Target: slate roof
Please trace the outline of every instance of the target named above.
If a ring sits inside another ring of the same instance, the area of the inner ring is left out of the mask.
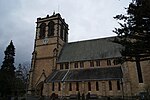
[[[115,80],[113,79],[117,80],[121,79],[123,77],[121,67],[120,66],[118,67],[99,68],[94,68],[84,69],[80,69],[64,70],[58,70],[54,72],[48,77],[46,81],[49,82],[63,82],[61,81],[68,82],[66,81],[70,82],[69,81],[71,82],[80,81],[84,81],[99,80]]]
[[[110,37],[108,38],[104,38],[89,40],[76,42],[68,43],[65,44],[61,52],[60,53],[59,57],[57,61],[57,63],[68,62],[81,61],[86,60],[103,59],[117,57],[121,57],[120,51],[122,47],[122,46],[116,43],[112,42],[114,39],[114,37]]]

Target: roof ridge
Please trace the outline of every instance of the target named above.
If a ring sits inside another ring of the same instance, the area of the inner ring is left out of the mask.
[[[77,43],[90,41],[100,40],[105,39],[115,38],[117,36],[112,36],[110,37],[105,37],[92,39],[87,40],[75,41],[67,43],[68,44]]]

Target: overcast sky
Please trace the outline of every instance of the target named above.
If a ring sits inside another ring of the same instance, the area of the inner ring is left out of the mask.
[[[36,20],[39,17],[46,17],[47,14],[51,15],[55,10],[56,14],[58,11],[64,19],[65,18],[66,22],[69,26],[69,42],[76,41],[92,39],[106,37],[113,36],[117,35],[111,31],[116,27],[118,27],[117,21],[113,19],[113,15],[114,16],[118,14],[125,13],[125,11],[124,7],[127,7],[129,3],[132,0],[0,0],[0,64],[1,66],[4,56],[4,51],[12,39],[16,49],[15,64],[16,65],[31,60],[31,56],[33,51],[33,47],[35,34]]]

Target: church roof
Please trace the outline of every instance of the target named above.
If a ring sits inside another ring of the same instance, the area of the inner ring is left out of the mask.
[[[87,60],[102,59],[118,57],[121,57],[120,51],[122,47],[118,44],[113,42],[114,38],[115,37],[111,37],[107,38],[103,38],[90,40],[74,42],[70,43],[66,43],[61,51],[57,62],[60,63],[65,62],[69,62],[80,61]]]
[[[66,81],[70,82],[68,81],[72,82],[79,81],[84,81],[99,80],[118,80],[122,78],[123,77],[121,67],[110,67],[106,68],[97,68],[81,69],[74,69],[70,70],[72,69],[68,70],[70,69],[66,70],[58,70],[54,72],[48,77],[46,81],[49,82],[68,82]]]

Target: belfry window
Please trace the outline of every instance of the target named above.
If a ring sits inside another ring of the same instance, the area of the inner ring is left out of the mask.
[[[65,29],[64,37],[64,41],[67,42],[67,37],[68,31],[69,30]]]
[[[39,38],[41,39],[45,38],[46,26],[45,22],[44,24],[43,22],[40,26]]]
[[[53,36],[54,36],[54,22],[52,21],[51,20],[48,24],[48,37]]]
[[[64,33],[63,31],[64,29],[63,25],[61,25],[60,36],[60,37],[63,41],[63,38],[64,36],[63,37]]]

